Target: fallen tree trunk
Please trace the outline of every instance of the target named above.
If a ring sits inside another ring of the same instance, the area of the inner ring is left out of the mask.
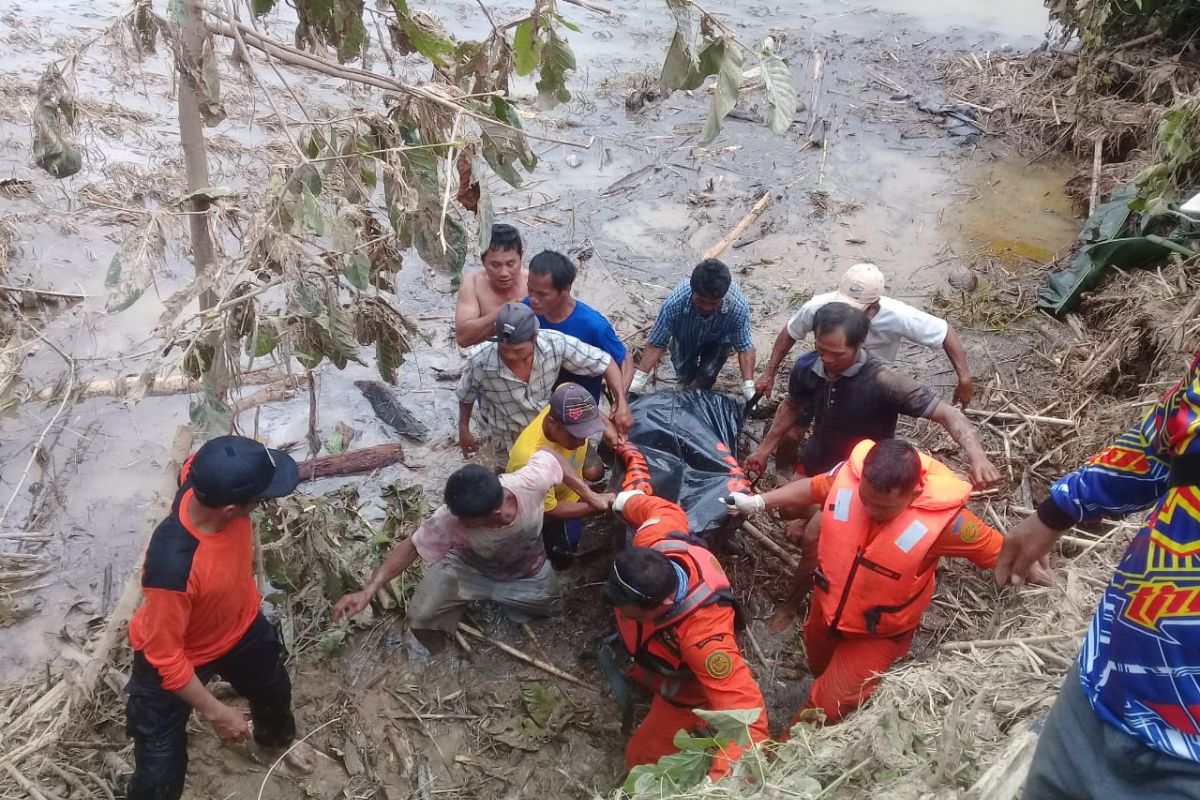
[[[93,379],[80,382],[73,392],[75,401],[97,397],[125,397],[139,391],[144,376],[133,375],[114,378]],[[197,392],[201,390],[201,381],[181,374],[165,376],[155,376],[146,387],[145,396],[164,396]],[[239,375],[236,381],[242,385],[259,385],[285,381],[293,377],[281,368],[269,368]],[[61,399],[64,387],[53,385],[41,388],[31,396],[29,400],[42,401]]]
[[[375,470],[401,461],[403,457],[402,444],[389,443],[359,449],[334,455],[319,456],[299,463],[300,480],[304,481],[331,476],[356,474]]]

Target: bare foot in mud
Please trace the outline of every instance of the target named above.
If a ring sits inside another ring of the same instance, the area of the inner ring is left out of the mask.
[[[785,605],[777,609],[768,621],[767,628],[768,632],[772,635],[780,635],[790,630],[796,623],[798,615],[797,610],[791,606]]]
[[[293,775],[306,775],[313,772],[317,764],[317,751],[305,742],[298,742],[284,748],[268,748],[251,740],[246,745],[247,753],[251,760],[261,765],[270,767],[283,756],[283,763]]]

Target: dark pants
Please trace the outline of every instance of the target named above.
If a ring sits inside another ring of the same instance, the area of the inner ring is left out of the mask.
[[[699,346],[696,350],[689,353],[683,353],[672,347],[671,355],[673,365],[680,383],[689,387],[694,383],[698,388],[711,389],[730,354],[732,348],[719,342]]]
[[[1081,686],[1077,673],[1073,669],[1067,677],[1042,731],[1024,788],[1023,800],[1115,800],[1119,798],[1136,798],[1140,800],[1174,800],[1200,798],[1200,764],[1160,752],[1131,737],[1097,717]]]
[[[192,707],[172,691],[164,690],[157,670],[148,663],[141,652],[135,652],[130,682],[127,686],[127,733],[134,739],[135,765],[127,793],[128,800],[178,800],[182,795],[188,761],[186,728]],[[230,652],[214,661],[196,668],[196,676],[206,685],[216,674],[228,681],[238,693],[249,700],[255,741],[266,747],[277,748],[289,745],[295,738],[295,722],[291,710],[291,686],[284,662],[286,653],[277,629],[260,614]]]
[[[552,567],[556,570],[562,570],[568,568],[572,562],[570,554],[576,552],[582,531],[582,519],[563,520],[544,518],[542,532],[545,550]]]

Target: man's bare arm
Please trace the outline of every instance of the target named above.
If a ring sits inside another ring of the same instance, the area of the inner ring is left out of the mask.
[[[562,472],[562,483],[578,495],[585,504],[598,511],[606,509],[610,505],[611,495],[599,495],[592,491],[590,487],[575,471],[572,465],[558,453],[549,448],[543,447],[537,452],[543,452],[548,454],[558,461]]]
[[[952,397],[952,402],[960,404],[964,408],[968,407],[973,395],[973,384],[967,361],[965,350],[955,328],[947,322],[947,332],[943,344],[943,348],[956,373],[958,381]]]
[[[794,345],[796,341],[791,337],[786,324],[777,336],[762,374],[755,385],[755,389],[765,398],[769,398],[779,368],[783,361]]]
[[[498,309],[483,315],[481,311],[477,290],[478,274],[472,274],[465,277],[459,292],[455,312],[455,336],[457,344],[461,347],[467,347],[482,342],[494,333]]]
[[[754,369],[756,362],[756,349],[752,347],[748,349],[737,353],[738,361],[743,381],[754,381]]]
[[[939,401],[928,417],[932,421],[942,426],[963,450],[970,463],[970,479],[977,488],[987,488],[1000,482],[1000,473],[988,458],[971,424],[959,410],[944,402]]]

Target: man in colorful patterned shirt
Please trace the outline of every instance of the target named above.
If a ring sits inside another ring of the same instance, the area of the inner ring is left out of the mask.
[[[1042,732],[1025,788],[1025,800],[1136,798],[1200,798],[1200,635],[1200,436],[1200,352],[1182,381],[1164,395],[1140,422],[1085,465],[1055,482],[1046,501],[1007,536],[995,570],[998,582],[1022,583],[1034,563],[1048,553],[1059,535],[1074,524],[1150,509],[1146,521],[1126,550],[1100,602],[1077,660],[1077,671],[1069,674]]]

